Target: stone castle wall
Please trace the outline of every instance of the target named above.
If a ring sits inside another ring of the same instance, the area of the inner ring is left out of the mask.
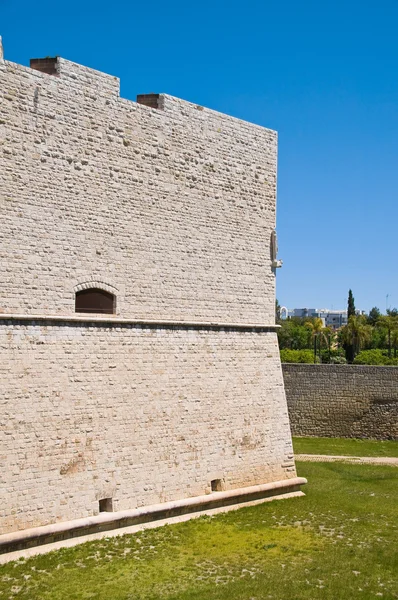
[[[30,323],[9,320],[0,329],[1,430],[2,434],[0,487],[8,493],[0,508],[0,533],[99,513],[99,499],[112,497],[114,510],[123,510],[208,493],[212,480],[220,479],[225,490],[295,477],[286,403],[281,402],[283,387],[276,334],[269,332],[149,327],[117,324],[66,322]]]
[[[162,94],[153,108],[119,98],[118,79],[58,58],[53,76],[0,60],[0,261],[0,423],[1,489],[6,490],[6,499],[0,506],[0,533],[98,514],[100,500],[111,497],[114,511],[205,494],[215,479],[225,489],[295,478],[286,401],[274,324],[275,274],[271,264],[270,241],[275,222],[277,133]],[[75,292],[88,287],[101,288],[116,295],[116,315],[75,315]]]
[[[292,431],[292,435],[303,436],[370,438],[379,439],[398,439],[398,367],[345,365],[283,364],[283,373]]]
[[[0,199],[2,216],[0,258],[5,267],[0,285],[0,313],[74,314],[74,296],[77,286],[90,282],[107,284],[117,296],[117,313],[125,318],[236,322],[270,324],[274,322],[274,276],[270,260],[270,236],[275,224],[276,159],[277,133],[166,95],[159,96],[159,110],[119,98],[119,79],[58,58],[59,76],[48,75],[8,62],[0,63]]]

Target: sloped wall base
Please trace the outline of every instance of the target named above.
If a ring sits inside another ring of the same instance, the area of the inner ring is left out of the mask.
[[[304,495],[301,491],[301,486],[307,483],[307,479],[298,477],[286,480],[221,492],[215,492],[211,494],[129,510],[112,513],[102,513],[96,516],[49,525],[11,533],[0,536],[0,564],[23,556],[50,551],[56,548],[73,545],[105,536],[132,533],[131,528],[148,524],[155,524],[159,525],[179,520],[184,520],[205,514],[212,514],[263,502],[293,496]],[[30,549],[37,549],[39,552],[30,552]],[[136,531],[143,527],[137,527]]]

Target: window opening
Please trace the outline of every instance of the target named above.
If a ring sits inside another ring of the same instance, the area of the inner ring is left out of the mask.
[[[223,489],[223,483],[221,479],[216,479],[211,481],[211,490],[212,492],[217,491],[222,491]]]
[[[113,500],[114,499],[110,498],[99,499],[99,512],[113,512]]]
[[[75,312],[88,313],[115,314],[115,296],[108,292],[97,288],[90,288],[76,292],[75,307]]]

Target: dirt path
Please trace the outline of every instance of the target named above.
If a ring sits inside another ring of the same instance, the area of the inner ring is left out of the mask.
[[[345,462],[360,464],[370,464],[383,465],[398,466],[398,458],[390,457],[367,457],[345,456],[322,455],[306,454],[295,454],[295,459],[300,461],[325,462],[334,462],[338,461]]]

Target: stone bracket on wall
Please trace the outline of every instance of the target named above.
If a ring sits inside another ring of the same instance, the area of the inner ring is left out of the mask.
[[[283,260],[277,259],[278,249],[277,238],[277,234],[275,228],[271,233],[271,242],[270,246],[271,260],[271,264],[273,268],[281,268],[283,264]]]

